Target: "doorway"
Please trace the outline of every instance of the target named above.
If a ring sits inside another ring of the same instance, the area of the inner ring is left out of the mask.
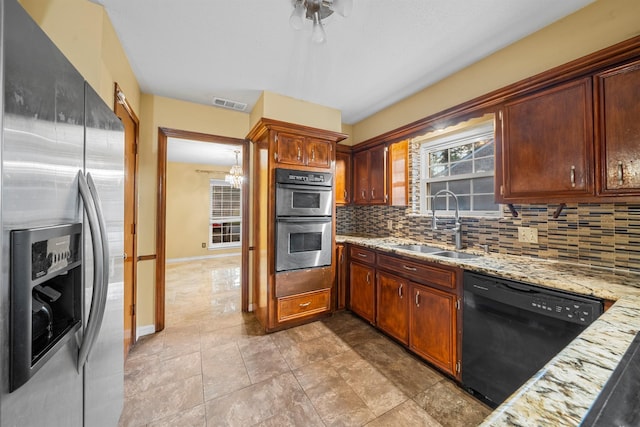
[[[163,330],[165,326],[165,270],[167,258],[167,201],[168,149],[169,139],[184,140],[200,143],[206,143],[221,144],[238,151],[242,162],[242,175],[248,177],[249,148],[248,141],[240,139],[166,128],[159,128],[158,137],[158,163],[157,176],[158,180],[157,205],[156,251],[157,255],[156,266],[156,299],[155,326],[156,332]],[[248,311],[248,226],[248,214],[249,200],[247,179],[241,183],[241,219],[240,224],[241,270],[241,307],[244,312]],[[201,244],[209,246],[211,242],[211,229],[207,243]],[[202,168],[206,174],[208,168]]]
[[[118,84],[115,83],[114,110],[116,115],[123,123],[125,135],[124,172],[125,170],[124,191],[124,280],[123,286],[124,300],[124,357],[126,358],[132,345],[135,344],[136,334],[136,313],[135,308],[136,300],[136,272],[137,252],[136,248],[137,194],[137,156],[139,121]]]

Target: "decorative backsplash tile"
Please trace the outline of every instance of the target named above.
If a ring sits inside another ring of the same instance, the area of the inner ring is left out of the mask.
[[[491,252],[573,262],[594,266],[640,271],[640,204],[609,203],[605,204],[566,204],[558,218],[552,218],[559,205],[515,205],[520,216],[513,218],[506,206],[503,218],[462,218],[463,244],[466,248],[486,244]],[[411,214],[412,208],[380,206],[346,206],[337,208],[337,234],[361,234],[376,237],[391,236],[416,240],[422,242],[439,241],[453,244],[453,233],[446,230],[453,227],[453,220],[443,221],[442,230],[431,231],[431,217]],[[535,227],[538,231],[538,244],[518,242],[518,227]],[[387,229],[389,219],[393,225],[393,230]]]

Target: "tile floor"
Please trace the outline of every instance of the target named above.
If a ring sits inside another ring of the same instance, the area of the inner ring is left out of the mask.
[[[414,357],[365,322],[345,311],[320,321],[265,336],[253,315],[240,312],[240,257],[233,256],[202,261],[168,264],[166,278],[166,329],[159,333],[141,338],[131,351],[125,366],[125,403],[119,426],[362,426],[475,426],[489,414],[490,410],[460,389],[451,381]]]

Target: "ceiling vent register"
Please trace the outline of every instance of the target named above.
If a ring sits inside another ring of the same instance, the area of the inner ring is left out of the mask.
[[[213,97],[213,105],[219,107],[230,109],[238,111],[245,111],[247,104],[226,99],[217,97]]]

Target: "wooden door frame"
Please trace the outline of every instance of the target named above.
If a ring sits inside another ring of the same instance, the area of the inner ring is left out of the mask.
[[[138,154],[139,138],[139,120],[132,107],[117,82],[114,82],[114,103],[113,110],[116,111],[117,105],[121,105],[135,124],[135,129],[134,152],[136,153],[134,163],[134,171],[125,171],[125,174],[132,173],[133,177],[133,193],[134,202],[132,207],[133,211],[134,228],[133,249],[131,256],[133,281],[132,284],[132,303],[133,307],[132,320],[132,332],[131,347],[136,343],[137,333],[137,312],[136,308],[137,300],[137,233],[138,214],[137,210],[138,190],[138,174],[139,158]],[[123,280],[123,288],[125,284]]]
[[[167,147],[169,137],[207,142],[212,142],[238,146],[242,148],[242,168],[244,177],[249,177],[249,140],[214,135],[182,130],[158,127],[157,199],[156,232],[156,268],[155,329],[157,333],[165,328],[165,278],[166,256],[166,201]],[[242,185],[241,268],[241,310],[247,313],[249,304],[248,274],[249,254],[248,241],[249,233],[249,184],[246,178]]]

